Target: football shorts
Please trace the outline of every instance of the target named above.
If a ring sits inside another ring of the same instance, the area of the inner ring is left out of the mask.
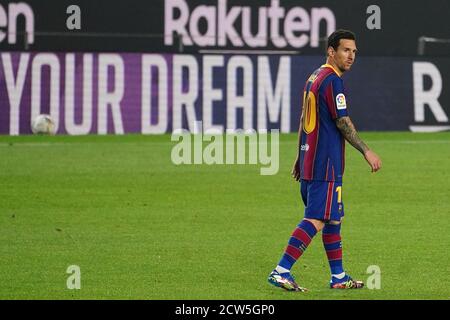
[[[305,206],[305,218],[315,219],[325,221],[333,220],[339,222],[344,215],[344,205],[342,199],[342,182],[330,181],[301,180],[300,186],[301,196]]]

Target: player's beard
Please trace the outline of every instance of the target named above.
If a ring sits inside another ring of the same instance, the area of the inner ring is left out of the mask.
[[[343,65],[338,65],[339,70],[343,73],[350,70],[352,66],[353,63],[350,63],[348,64],[344,62],[344,63],[341,64]]]
[[[342,74],[343,73],[349,70],[350,68],[350,66],[347,70],[345,67],[345,64],[341,64],[343,65],[338,65],[339,70]]]

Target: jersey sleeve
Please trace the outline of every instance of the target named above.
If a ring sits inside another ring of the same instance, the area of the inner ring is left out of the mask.
[[[327,105],[332,116],[333,120],[346,116],[348,116],[347,108],[347,104],[346,97],[344,91],[343,80],[336,76],[330,82],[326,89],[326,95]]]

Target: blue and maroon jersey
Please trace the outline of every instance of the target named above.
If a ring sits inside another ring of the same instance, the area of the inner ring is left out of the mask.
[[[311,74],[305,85],[303,99],[302,118],[302,130],[300,138],[300,176],[302,180],[334,181],[341,182],[344,171],[345,159],[345,140],[335,123],[335,119],[349,115],[347,112],[346,99],[344,93],[343,81],[331,65],[325,64]]]

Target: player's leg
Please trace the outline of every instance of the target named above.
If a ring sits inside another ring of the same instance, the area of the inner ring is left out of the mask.
[[[325,225],[322,232],[322,239],[329,263],[331,273],[330,288],[337,289],[362,288],[364,284],[360,281],[354,280],[348,275],[344,271],[342,259],[342,249],[341,224],[344,214],[342,198],[342,184],[335,182],[328,182],[334,186],[328,189],[334,193],[327,197],[332,202],[328,206],[328,210],[325,215],[330,219]]]
[[[345,273],[343,268],[342,257],[342,251],[341,228],[341,223],[336,221],[331,221],[324,226],[322,234],[322,239],[328,260],[330,268],[331,274],[331,283],[338,282],[345,277]]]
[[[324,228],[325,224],[326,223],[322,220],[315,219],[309,218],[302,219],[308,221],[314,225],[317,231],[318,232],[319,232]]]
[[[276,271],[289,272],[294,264],[303,254],[311,242],[314,236],[320,231],[321,227],[318,229],[315,224],[320,225],[321,221],[313,221],[310,219],[303,219],[296,227],[292,233],[289,239],[288,244],[282,257],[278,265]],[[322,226],[323,228],[323,221]]]
[[[274,285],[292,291],[306,291],[306,289],[298,286],[295,281],[290,272],[294,264],[303,254],[315,235],[323,228],[324,223],[315,216],[310,214],[309,210],[305,209],[305,217],[297,226],[292,233],[285,251],[276,267],[269,276],[268,281]],[[306,208],[312,209],[314,211],[319,212],[310,206],[319,202],[315,199],[316,195],[320,190],[316,190],[314,185],[310,182],[305,181],[301,181],[301,194]]]

